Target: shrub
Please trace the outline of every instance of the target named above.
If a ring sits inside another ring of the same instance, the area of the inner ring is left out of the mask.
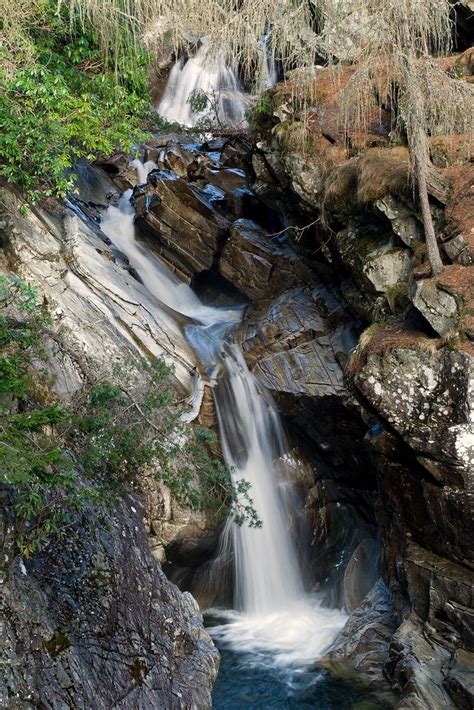
[[[18,549],[26,556],[38,550],[54,535],[61,535],[74,521],[74,515],[89,500],[112,501],[130,488],[139,488],[139,472],[147,466],[169,487],[175,498],[190,507],[213,511],[221,516],[233,515],[237,523],[260,524],[249,495],[249,486],[243,480],[234,487],[224,464],[210,453],[215,436],[206,429],[189,430],[181,420],[181,408],[174,395],[173,370],[162,360],[144,361],[124,366],[115,372],[113,382],[100,382],[86,388],[73,408],[54,401],[40,401],[36,394],[39,377],[32,364],[41,356],[41,342],[47,335],[48,319],[39,306],[35,288],[15,276],[0,276],[0,484],[9,489],[16,518],[16,538]]]

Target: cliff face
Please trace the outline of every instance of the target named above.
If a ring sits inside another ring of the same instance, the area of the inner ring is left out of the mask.
[[[202,619],[194,599],[187,593],[183,594],[168,581],[150,552],[143,522],[143,508],[137,500],[130,496],[111,511],[89,508],[61,542],[27,561],[10,562],[15,554],[8,518],[4,520],[0,543],[2,554],[2,620],[0,705],[10,708],[148,708],[157,706],[171,709],[211,707],[210,693],[218,665],[218,653],[202,625]],[[5,496],[1,503],[9,505]]]
[[[164,546],[183,529],[198,536],[206,530],[205,517],[181,508],[149,470],[143,474],[141,500],[128,495],[120,504],[114,493],[108,506],[89,506],[64,534],[28,560],[19,559],[14,539],[14,502],[6,485],[0,492],[3,513],[0,535],[1,561],[1,664],[0,703],[1,707],[94,708],[203,708],[211,706],[211,691],[218,667],[218,653],[206,632],[195,600],[168,581],[155,557],[162,557]],[[1,186],[1,271],[13,271],[37,286],[42,303],[53,318],[44,336],[41,367],[47,371],[47,383],[54,396],[67,404],[88,384],[109,377],[114,368],[133,356],[164,356],[176,366],[176,392],[188,393],[195,359],[174,319],[164,313],[158,322],[154,314],[156,306],[140,283],[130,273],[128,266],[94,226],[79,219],[72,210],[54,204],[20,213],[21,197]],[[100,188],[115,189],[104,174]],[[96,186],[90,205],[100,203]]]
[[[373,629],[373,608],[383,605],[383,594],[365,601],[366,630],[360,610],[350,620],[345,640],[331,654],[334,664],[345,657],[360,670],[372,673],[371,654],[383,637],[389,644],[381,665],[405,696],[402,707],[471,707],[473,695],[469,678],[473,668],[473,530],[474,462],[473,371],[474,255],[472,233],[474,206],[472,158],[459,139],[432,138],[429,186],[434,217],[446,267],[440,276],[430,279],[419,209],[409,179],[408,154],[403,146],[391,147],[382,116],[347,146],[335,119],[338,87],[330,72],[320,71],[317,81],[320,100],[304,148],[295,139],[303,130],[288,94],[277,88],[271,96],[272,113],[260,118],[256,126],[258,135],[252,160],[256,192],[273,205],[279,189],[298,195],[298,211],[286,212],[296,228],[288,231],[295,247],[321,276],[338,281],[343,304],[365,330],[340,379],[314,376],[314,369],[307,362],[301,369],[281,329],[270,337],[270,351],[288,350],[283,364],[279,359],[270,376],[266,371],[269,354],[255,364],[254,372],[277,389],[310,396],[305,412],[321,397],[325,387],[314,387],[314,379],[327,387],[331,378],[338,402],[347,407],[346,387],[362,408],[362,432],[372,471],[376,473],[374,513],[382,543],[382,572],[389,589],[398,629],[392,639],[386,625]],[[330,346],[335,354],[345,352],[333,328],[317,329],[316,363],[320,374],[321,356]],[[360,486],[368,477],[346,466],[345,490]],[[274,320],[281,307],[281,296],[268,307]],[[319,422],[311,417],[312,438],[317,447]],[[258,347],[268,342],[265,318]],[[279,400],[290,417],[296,414],[285,398]],[[457,63],[469,61],[466,54]]]

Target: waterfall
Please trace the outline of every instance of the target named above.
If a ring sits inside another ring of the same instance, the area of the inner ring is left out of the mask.
[[[243,479],[250,484],[250,494],[262,524],[261,528],[240,527],[229,519],[222,539],[224,544],[232,543],[235,563],[235,611],[220,612],[222,623],[210,630],[212,635],[231,648],[271,655],[272,663],[286,667],[299,667],[313,663],[331,643],[347,618],[341,611],[320,608],[320,599],[305,591],[289,526],[293,495],[288,472],[292,460],[277,411],[248,368],[238,347],[229,340],[229,335],[241,317],[242,309],[206,307],[187,284],[183,283],[148,249],[135,238],[134,211],[130,203],[130,191],[126,191],[117,206],[109,206],[102,222],[102,230],[127,257],[149,291],[161,303],[189,319],[185,332],[209,377],[217,386],[213,387],[223,453],[234,483]]]
[[[202,40],[197,53],[185,60],[180,58],[172,67],[164,94],[157,108],[157,112],[168,121],[191,127],[208,118],[213,124],[216,120],[223,125],[236,127],[245,125],[246,102],[234,69],[221,58],[212,56],[206,42]],[[193,110],[191,100],[193,96],[207,98],[207,105],[201,110]]]
[[[266,400],[259,391],[255,379],[249,371],[240,350],[233,345],[226,348],[224,361],[225,375],[221,380],[215,396],[224,457],[231,471],[234,482],[244,478],[251,486],[250,490],[254,504],[263,523],[261,528],[253,529],[246,525],[238,526],[229,521],[227,525],[231,528],[235,560],[235,603],[238,610],[253,614],[262,614],[285,609],[303,596],[303,586],[297,562],[297,555],[288,532],[288,499],[291,495],[291,490],[275,464],[278,460],[282,466],[287,447],[279,418],[271,402]]]

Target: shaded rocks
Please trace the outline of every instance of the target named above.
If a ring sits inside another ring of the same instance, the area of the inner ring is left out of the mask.
[[[0,687],[0,704],[11,709],[44,707],[53,708],[85,707],[95,710],[106,708],[143,708],[158,707],[178,710],[211,707],[211,688],[218,669],[218,653],[205,630],[196,604],[189,594],[183,594],[169,582],[149,552],[140,503],[128,496],[114,511],[89,510],[83,514],[59,545],[50,545],[48,549],[26,561],[16,559],[10,568],[2,570],[3,625],[1,650],[2,680]],[[2,560],[10,559],[8,526],[2,532]]]
[[[249,219],[239,219],[233,223],[230,233],[230,237],[224,246],[218,264],[219,273],[237,287],[251,300],[257,300],[273,297],[287,289],[309,283],[311,279],[311,271],[293,251],[289,246],[279,245],[272,240],[263,229]]]
[[[383,687],[388,685],[387,680],[384,675],[385,666],[389,658],[389,645],[392,637],[397,627],[397,622],[392,608],[389,590],[380,578],[358,606],[352,610],[351,616],[327,653],[324,660],[329,662],[329,666],[337,669],[346,668],[346,672],[355,672],[373,683]]]
[[[397,333],[388,329],[375,329],[364,355],[364,361],[357,364],[354,379],[355,384],[376,409],[417,453],[419,462],[428,469],[435,479],[467,486],[473,484],[474,459],[471,412],[473,401],[473,356],[466,350],[444,348],[437,351],[435,343],[427,338],[413,338],[411,346],[409,342],[397,341]]]
[[[211,200],[199,189],[186,181],[173,175],[159,171],[152,171],[145,186],[135,187],[133,198],[137,216],[136,225],[139,230],[153,240],[158,251],[181,272],[188,277],[211,267],[226,237],[229,223],[213,206]]]

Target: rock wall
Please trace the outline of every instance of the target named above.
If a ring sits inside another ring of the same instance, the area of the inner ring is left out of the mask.
[[[15,559],[11,522],[5,514],[0,536],[1,560],[1,627],[0,655],[3,679],[0,684],[0,706],[6,708],[82,708],[90,710],[157,707],[176,710],[210,707],[212,685],[217,673],[219,655],[202,624],[202,619],[194,599],[187,593],[182,594],[165,576],[150,552],[143,523],[143,508],[137,500],[129,495],[121,505],[111,510],[87,509],[64,539],[28,560]],[[2,504],[9,504],[4,494]]]
[[[143,473],[141,497],[144,503],[131,497],[107,510],[90,508],[56,543],[27,561],[19,559],[13,546],[8,489],[0,491],[3,511],[1,534],[1,661],[0,706],[7,708],[43,707],[48,708],[182,708],[211,707],[211,688],[217,672],[218,654],[206,632],[196,603],[189,593],[182,594],[164,575],[156,558],[163,559],[165,546],[179,535],[200,537],[209,533],[205,514],[196,514],[179,506],[149,470]],[[18,273],[37,287],[43,306],[53,316],[44,339],[44,361],[38,365],[47,371],[47,384],[54,395],[67,402],[74,399],[85,385],[111,376],[114,368],[129,361],[132,375],[136,358],[151,356],[163,357],[175,366],[177,396],[190,395],[196,361],[177,322],[165,310],[159,311],[120,253],[113,248],[91,218],[54,203],[24,211],[22,197],[2,184],[0,188],[1,271]],[[92,216],[103,210],[117,189],[104,173],[82,166],[82,202]]]
[[[348,147],[335,120],[339,85],[322,69],[317,77],[317,119],[303,129],[286,89],[276,88],[270,96],[272,113],[259,118],[252,162],[254,186],[261,198],[274,205],[279,191],[296,195],[298,211],[287,211],[290,239],[307,264],[320,274],[322,262],[332,268],[332,283],[338,283],[346,311],[363,324],[358,344],[340,376],[321,377],[303,406],[311,421],[316,420],[321,395],[331,379],[357,400],[362,414],[359,420],[371,472],[376,478],[373,510],[382,543],[382,574],[390,594],[395,626],[387,631],[373,626],[374,599],[370,595],[352,616],[331,657],[336,666],[343,659],[361,672],[374,675],[373,653],[377,658],[379,678],[385,676],[404,695],[400,708],[471,707],[473,702],[473,535],[472,520],[474,492],[473,340],[474,280],[472,163],[468,154],[453,150],[442,139],[431,140],[433,165],[428,182],[436,228],[446,267],[438,277],[430,278],[419,209],[408,181],[407,149],[390,143],[382,120]],[[277,379],[289,390],[299,389],[305,376],[315,377],[309,362],[290,353],[281,366],[275,340],[287,340],[277,328],[268,336],[268,322],[277,323],[278,298],[264,317],[259,340],[254,328],[248,351],[259,355],[254,370],[272,387]],[[317,345],[318,356],[334,345],[334,332],[330,332],[323,349]],[[274,360],[277,375],[267,375],[267,362]],[[305,146],[296,139],[305,130],[310,131]],[[335,394],[340,404],[348,397],[340,388]],[[439,160],[438,141],[443,144],[443,160]],[[317,341],[328,334],[319,327]],[[296,351],[309,348],[298,343]],[[283,411],[291,411],[281,399]],[[317,374],[323,373],[318,359]],[[292,204],[287,197],[280,204]]]

